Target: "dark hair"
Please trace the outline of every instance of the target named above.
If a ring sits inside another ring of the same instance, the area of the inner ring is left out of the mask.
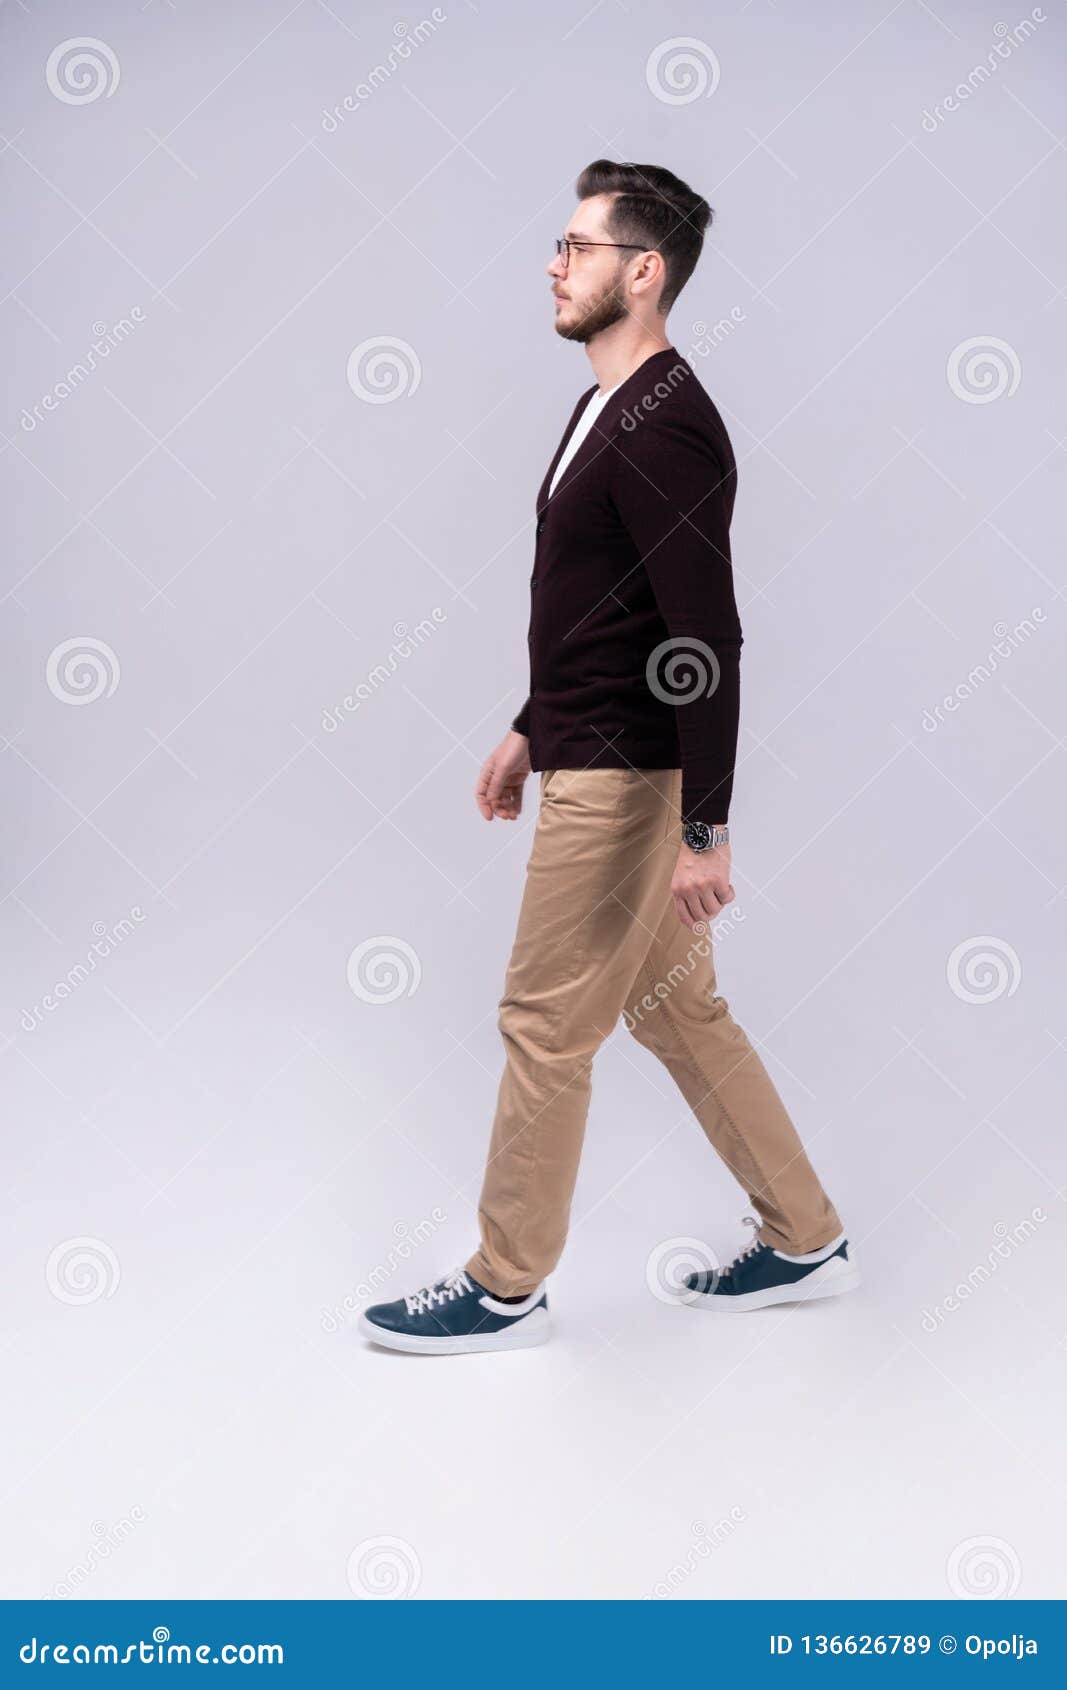
[[[607,216],[608,231],[619,241],[658,250],[664,259],[666,276],[658,310],[665,315],[690,277],[702,252],[704,230],[712,222],[713,212],[708,203],[671,172],[655,165],[619,163],[603,158],[593,162],[583,170],[574,186],[579,200],[602,194],[615,195]]]

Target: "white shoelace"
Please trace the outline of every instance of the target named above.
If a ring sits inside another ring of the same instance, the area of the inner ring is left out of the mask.
[[[758,1236],[760,1224],[759,1220],[747,1215],[742,1218],[745,1225],[753,1228],[753,1236],[751,1240],[727,1266],[722,1271],[723,1277],[732,1273],[737,1267],[750,1258],[762,1247]]]
[[[438,1283],[422,1289],[411,1295],[406,1295],[405,1300],[408,1316],[432,1311],[436,1304],[452,1300],[457,1296],[474,1290],[473,1284],[464,1270],[455,1270]]]

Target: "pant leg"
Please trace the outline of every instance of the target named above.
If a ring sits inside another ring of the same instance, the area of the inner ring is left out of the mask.
[[[674,770],[549,770],[541,776],[541,799],[516,934],[498,1013],[506,1057],[479,1205],[481,1244],[466,1265],[474,1278],[500,1297],[532,1292],[557,1263],[566,1238],[591,1089],[590,1068],[596,1051],[618,1022],[629,989],[659,923],[676,856],[666,841],[672,822],[670,803]]]
[[[789,1253],[802,1254],[826,1244],[842,1231],[841,1223],[806,1154],[792,1122],[763,1063],[717,991],[710,930],[700,937],[679,922],[669,894],[652,942],[638,967],[623,1013],[624,1023],[637,1039],[663,1061],[720,1157],[742,1185],[762,1222],[760,1239]],[[680,800],[681,774],[678,770],[671,802],[676,814]],[[673,830],[672,851],[676,857],[681,827],[679,818]]]

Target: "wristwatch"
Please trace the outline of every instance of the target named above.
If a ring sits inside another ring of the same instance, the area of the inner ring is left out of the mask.
[[[729,843],[729,828],[726,824],[712,826],[702,822],[689,822],[684,825],[683,838],[686,845],[693,851],[699,853],[711,848]]]

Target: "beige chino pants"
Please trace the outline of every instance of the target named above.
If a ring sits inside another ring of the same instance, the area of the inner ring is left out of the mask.
[[[518,925],[498,1012],[506,1057],[479,1206],[481,1244],[466,1265],[475,1279],[499,1297],[531,1292],[557,1264],[564,1248],[588,1111],[593,1056],[622,1016],[633,1035],[664,1063],[719,1156],[741,1184],[761,1220],[760,1239],[791,1254],[804,1254],[830,1242],[842,1229],[763,1063],[717,993],[710,934],[696,935],[679,921],[669,890],[681,840],[681,770],[624,768],[541,772],[540,800]]]

